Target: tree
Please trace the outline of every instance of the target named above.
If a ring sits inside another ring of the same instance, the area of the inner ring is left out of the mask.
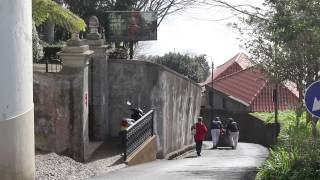
[[[153,11],[157,12],[158,18],[158,25],[160,25],[164,18],[168,15],[194,5],[196,5],[197,0],[133,0],[135,1],[129,0],[71,0],[64,0],[70,10],[74,12],[84,19],[86,20],[93,15],[96,15],[100,20],[105,18],[105,11]]]
[[[148,61],[149,61],[163,65],[187,77],[197,82],[202,82],[208,77],[210,69],[205,55],[198,55],[184,54],[169,52],[171,53],[168,53],[163,56],[154,56],[142,57],[143,60]]]
[[[320,50],[320,28],[319,24],[320,14],[320,4],[318,0],[265,0],[263,4],[265,8],[256,7],[249,4],[230,4],[229,2],[221,0],[206,0],[202,2],[208,5],[224,7],[232,11],[243,20],[243,24],[234,24],[236,28],[240,30],[241,35],[243,36],[242,40],[252,56],[253,63],[263,67],[267,72],[270,78],[275,82],[291,81],[295,83],[299,92],[299,103],[297,107],[297,125],[299,125],[299,116],[301,116],[303,107],[303,97],[305,90],[309,85],[320,77]],[[317,134],[316,129],[317,119],[312,117],[313,136],[316,143]]]
[[[278,81],[283,81],[288,80],[295,83],[299,92],[299,104],[297,110],[297,125],[299,125],[299,117],[301,114],[303,106],[303,95],[306,89],[309,85],[320,77],[320,50],[320,29],[319,25],[320,11],[320,3],[316,0],[303,1],[291,0],[266,0],[265,3],[269,10],[259,13],[263,16],[250,16],[244,19],[245,27],[240,28],[241,32],[247,35],[245,39],[245,45],[253,56],[254,62],[264,67],[267,71],[269,75]],[[317,119],[313,118],[312,123],[314,139],[316,143],[317,132],[316,129]]]
[[[62,27],[68,31],[71,32],[77,32],[82,31],[85,29],[86,25],[84,21],[80,18],[71,12],[55,2],[51,0],[33,0],[32,3],[32,10],[33,22],[34,20],[36,26],[38,26],[42,24],[47,21],[53,23]]]

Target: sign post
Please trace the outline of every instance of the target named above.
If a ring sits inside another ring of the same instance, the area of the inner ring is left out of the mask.
[[[318,80],[310,85],[307,89],[305,95],[305,100],[304,98],[305,104],[305,105],[310,114],[318,118],[320,118],[320,80]]]

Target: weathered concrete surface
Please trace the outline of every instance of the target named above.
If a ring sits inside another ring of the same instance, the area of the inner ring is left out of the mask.
[[[129,165],[133,165],[140,164],[156,160],[157,147],[156,140],[156,136],[153,136],[147,140],[131,155],[130,155],[126,161],[127,164]]]
[[[89,108],[88,79],[88,68],[90,55],[94,52],[89,51],[89,46],[82,45],[78,47],[76,46],[64,47],[59,54],[64,62],[64,66],[61,72],[54,74],[42,73],[34,72],[34,91],[35,113],[35,132],[36,148],[46,151],[51,151],[59,153],[64,153],[79,161],[86,161],[92,152],[93,147],[97,147],[97,144],[89,143],[89,120],[88,116]]]
[[[224,93],[217,90],[207,85],[205,85],[205,91],[202,96],[201,107],[204,108],[212,108],[212,106],[217,110],[226,110],[236,112],[249,112],[249,104],[246,103],[242,101]]]
[[[239,143],[236,150],[226,149],[219,149],[215,150],[207,149],[212,146],[210,142],[206,142],[201,157],[196,157],[194,152],[187,154],[184,159],[176,160],[160,160],[153,162],[134,166],[115,171],[100,177],[93,178],[97,180],[107,179],[118,180],[151,180],[161,180],[166,179],[175,180],[188,179],[192,180],[196,179],[225,180],[250,180],[254,179],[256,172],[256,168],[262,165],[262,164],[268,155],[268,149],[262,146],[255,144],[243,143]]]
[[[98,141],[102,141],[106,139],[107,135],[107,125],[108,119],[107,115],[108,109],[108,80],[107,75],[108,67],[108,58],[106,52],[107,46],[103,45],[103,41],[99,40],[87,40],[86,42],[89,46],[90,50],[94,51],[94,53],[91,57],[89,68],[89,101],[89,119],[91,119],[89,126],[92,130],[89,135],[90,140]]]
[[[181,75],[163,66],[152,63],[142,61],[114,60],[109,60],[108,68],[109,88],[109,116],[108,134],[112,136],[117,136],[120,129],[120,122],[123,117],[130,117],[130,113],[126,104],[127,100],[131,101],[135,106],[141,107],[145,112],[153,108],[155,112],[154,117],[154,124],[155,132],[158,138],[157,141],[158,158],[162,158],[169,153],[192,143],[193,138],[190,132],[190,128],[199,114],[201,97],[201,89],[197,84]]]
[[[84,153],[90,149],[84,145],[89,144],[88,129],[88,98],[88,93],[87,86],[84,85],[87,80],[88,67],[83,70],[75,69],[68,69],[64,68],[63,72],[54,74],[34,72],[34,91],[35,113],[35,138],[36,148],[45,151],[68,154],[76,160],[84,161]]]
[[[44,151],[53,151],[59,153],[61,153],[67,150],[71,144],[71,135],[70,131],[71,127],[71,114],[70,109],[73,105],[71,96],[72,92],[71,93],[72,76],[69,79],[65,76],[57,74],[45,73],[34,72],[34,91],[35,113],[35,138],[36,148],[40,149]]]

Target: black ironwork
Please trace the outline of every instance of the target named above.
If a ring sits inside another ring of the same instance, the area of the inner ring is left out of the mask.
[[[146,140],[154,135],[153,124],[153,116],[154,112],[155,111],[151,110],[129,127],[125,133],[124,152],[124,160],[126,160],[128,156],[132,154],[135,150],[143,144]]]
[[[59,60],[59,57],[55,58],[49,57],[51,58],[46,58],[39,60],[41,61],[35,62],[33,63],[36,65],[36,69],[37,71],[52,72],[60,72],[62,70],[63,64],[60,58]]]
[[[62,61],[59,59],[53,59],[49,58],[51,59],[45,59],[43,63],[43,61],[41,61],[37,64],[45,64],[45,72],[60,72],[62,68]]]
[[[58,55],[57,56],[57,52],[61,51],[61,47],[44,47],[43,49],[44,55],[42,59],[37,61],[34,61],[34,64],[36,64],[36,70],[40,71],[51,72],[58,72],[62,70],[62,61]]]

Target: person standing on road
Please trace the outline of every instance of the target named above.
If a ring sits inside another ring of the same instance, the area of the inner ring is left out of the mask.
[[[236,149],[239,138],[239,129],[236,122],[235,122],[233,118],[228,118],[229,120],[228,124],[226,129],[229,137],[229,142],[230,142],[233,149]]]
[[[220,117],[216,117],[211,123],[211,133],[213,146],[212,149],[216,149],[219,141],[220,133],[220,132],[222,128],[222,124],[220,120]]]
[[[191,130],[195,129],[196,130],[196,134],[195,132],[194,138],[196,143],[196,147],[197,155],[200,156],[201,156],[201,152],[203,141],[205,137],[206,131],[207,133],[207,128],[203,122],[203,121],[202,117],[199,117],[198,120],[198,122],[192,126]]]

